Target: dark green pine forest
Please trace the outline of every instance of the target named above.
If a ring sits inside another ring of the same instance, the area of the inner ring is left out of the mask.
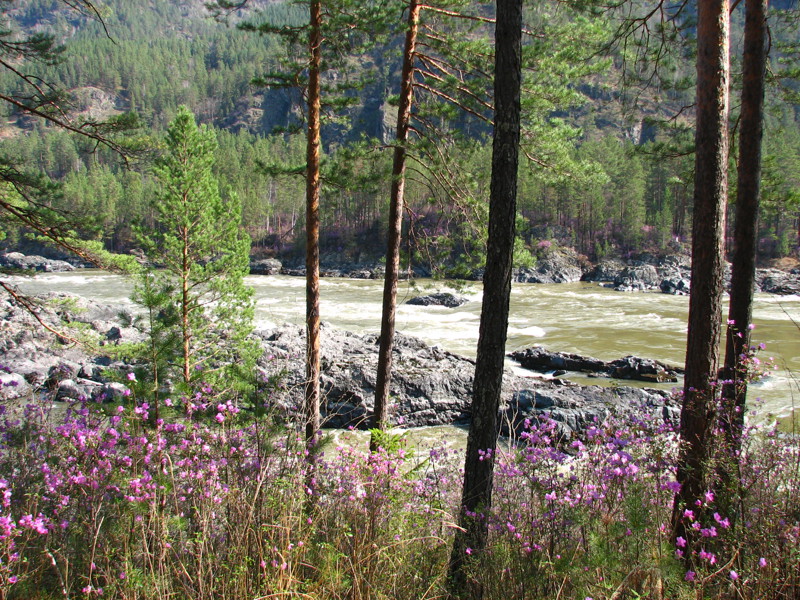
[[[293,27],[306,19],[304,7],[288,2],[259,2],[215,20],[200,0],[136,2],[109,0],[98,5],[99,19],[73,11],[52,0],[3,3],[6,30],[51,33],[66,49],[57,64],[24,63],[25,72],[69,93],[68,111],[83,120],[102,120],[126,113],[137,114],[141,127],[126,134],[145,150],[125,163],[113,152],[40,119],[29,118],[9,103],[0,103],[0,154],[31,170],[42,172],[61,186],[49,207],[77,217],[81,236],[100,241],[108,251],[135,251],[135,227],[154,223],[147,201],[156,193],[152,165],[165,129],[183,104],[215,132],[218,143],[215,170],[222,188],[237,194],[254,255],[300,261],[304,248],[304,184],[305,138],[302,94],[295,88],[267,85],[270,73],[285,72],[292,51],[279,36],[240,30],[237,24],[269,21],[274,27]],[[534,59],[522,111],[530,111],[529,135],[535,142],[520,164],[517,262],[530,265],[551,244],[570,246],[591,260],[642,253],[687,250],[692,218],[693,161],[693,25],[688,17],[658,48],[657,32],[620,36],[619,13],[592,3],[554,14],[526,15],[537,28],[525,42]],[[322,132],[324,182],[321,203],[322,262],[377,262],[384,251],[403,36],[401,6],[369,43],[330,64],[325,76],[334,101],[325,113]],[[448,94],[448,75],[440,77],[438,93],[417,89],[416,157],[408,174],[402,248],[405,264],[455,276],[483,266],[491,145],[488,107]],[[800,220],[800,119],[793,53],[800,41],[791,3],[775,3],[770,60],[758,253],[763,262],[797,254]],[[443,50],[430,41],[427,86],[436,65],[460,60],[491,35],[488,25],[435,15],[427,25],[431,40],[477,44]],[[538,31],[561,36],[548,56],[561,62],[562,81],[536,81],[542,54]],[[738,62],[741,52],[743,8],[733,11],[732,149],[736,147]],[[25,228],[0,216],[0,247],[6,250],[37,250]],[[9,94],[26,94],[17,72],[1,69],[0,88]],[[479,66],[471,65],[465,81],[479,90],[491,90],[491,80],[481,81]],[[459,12],[482,17],[491,16],[491,4],[461,3]],[[731,185],[729,211],[734,211],[735,185]],[[571,27],[584,27],[587,34],[570,34]]]

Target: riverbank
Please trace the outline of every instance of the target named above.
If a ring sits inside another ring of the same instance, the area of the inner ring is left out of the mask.
[[[619,291],[656,291],[676,295],[688,295],[691,287],[691,262],[689,256],[676,254],[662,255],[643,253],[625,259],[605,259],[593,264],[570,248],[552,246],[541,250],[534,265],[514,269],[515,282],[546,284],[585,281],[594,282]],[[792,259],[783,259],[772,266],[756,269],[756,291],[780,295],[800,295],[800,263]],[[382,279],[386,270],[378,261],[370,263],[356,263],[344,262],[336,254],[321,257],[320,276],[327,278]],[[0,267],[39,272],[63,272],[88,267],[83,263],[12,252],[0,255]],[[274,275],[305,276],[305,265],[294,261],[282,261],[276,258],[255,258],[251,258],[250,273],[256,275]],[[433,274],[428,268],[413,267],[400,273],[402,279],[430,278]],[[483,273],[481,269],[467,273],[459,272],[458,278],[470,281],[481,281]],[[726,264],[725,278],[726,288],[730,283],[730,265]],[[445,268],[442,273],[447,276],[449,271]]]
[[[145,341],[146,335],[130,311],[63,293],[51,293],[33,299],[36,315],[9,296],[0,301],[0,317],[3,333],[0,349],[0,398],[8,402],[42,392],[58,403],[84,399],[96,402],[123,402],[131,393],[128,375],[147,371],[141,365],[130,361],[125,347]],[[619,386],[607,387],[580,385],[559,379],[522,376],[509,371],[505,376],[503,397],[505,433],[519,432],[526,420],[546,416],[559,423],[559,435],[567,440],[583,433],[586,427],[611,415],[646,411],[672,423],[677,420],[678,406],[667,389],[648,389]],[[400,334],[396,338],[392,386],[392,424],[405,427],[469,425],[474,361],[426,344],[421,340]],[[325,428],[367,428],[374,400],[378,339],[376,334],[361,335],[325,325],[322,337],[322,415]],[[302,327],[286,326],[255,332],[263,350],[258,363],[258,379],[262,387],[259,398],[286,423],[300,422],[303,397],[305,334]]]

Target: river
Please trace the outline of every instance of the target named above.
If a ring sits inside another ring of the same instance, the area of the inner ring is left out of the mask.
[[[683,364],[686,341],[688,297],[643,292],[633,293],[617,292],[594,283],[566,284],[513,284],[507,350],[511,351],[539,344],[555,351],[571,352],[611,360],[630,354],[678,365]],[[423,280],[414,284],[401,282],[398,293],[397,330],[458,354],[475,357],[481,306],[482,283],[468,283],[453,288],[453,283]],[[764,410],[779,417],[788,415],[800,395],[800,386],[796,377],[800,374],[800,297],[757,294],[754,309],[754,342],[767,344],[762,358],[775,357],[775,368],[770,376],[751,388],[750,398],[760,397],[764,402]],[[321,280],[321,317],[323,322],[359,333],[379,331],[383,281],[330,278]],[[119,276],[100,271],[80,270],[67,273],[40,274],[32,278],[14,277],[14,281],[24,292],[64,291],[105,302],[134,307],[129,298],[131,284]],[[246,281],[254,287],[257,302],[256,317],[258,326],[264,328],[283,323],[302,325],[304,321],[305,278],[282,276],[249,276]],[[469,299],[468,303],[457,309],[408,305],[405,300],[431,291],[453,291]],[[591,379],[584,382],[609,384],[610,380]]]

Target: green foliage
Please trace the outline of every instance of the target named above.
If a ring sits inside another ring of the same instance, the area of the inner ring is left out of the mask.
[[[148,258],[157,268],[150,268],[143,273],[136,296],[150,313],[151,358],[154,375],[170,363],[175,353],[173,347],[178,337],[181,346],[177,361],[183,383],[192,388],[203,382],[213,382],[222,389],[232,389],[252,376],[255,347],[248,337],[252,329],[253,308],[252,291],[244,285],[243,279],[248,270],[250,240],[240,229],[241,207],[236,194],[222,195],[212,171],[216,141],[213,131],[196,125],[193,114],[182,106],[167,132],[165,153],[157,162],[155,172],[159,187],[150,205],[155,221],[153,229],[139,228],[138,238]]]

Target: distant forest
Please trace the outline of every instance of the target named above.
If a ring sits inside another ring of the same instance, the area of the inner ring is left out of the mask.
[[[6,104],[0,123],[0,151],[61,183],[60,208],[81,216],[82,235],[102,241],[108,250],[125,252],[135,248],[134,225],[152,222],[146,202],[155,193],[151,161],[165,128],[181,104],[216,131],[219,146],[215,171],[224,189],[238,193],[254,255],[290,257],[302,254],[304,218],[303,177],[278,172],[270,165],[303,168],[305,145],[297,93],[288,90],[257,87],[252,79],[282,68],[287,51],[277,37],[236,30],[236,19],[268,19],[273,23],[290,25],[304,20],[304,8],[287,2],[256,2],[262,13],[234,15],[233,25],[213,21],[200,0],[104,1],[101,6],[102,23],[65,10],[52,0],[32,0],[12,4],[2,15],[21,30],[52,32],[67,46],[63,61],[56,66],[25,65],[44,80],[70,91],[75,112],[98,119],[125,112],[137,112],[144,126],[132,135],[155,150],[124,166],[115,156],[61,130],[20,116]],[[673,81],[648,88],[623,80],[623,51],[612,46],[605,63],[598,60],[597,72],[571,83],[583,101],[549,115],[572,128],[567,167],[551,170],[527,160],[521,165],[519,205],[520,263],[534,261],[539,250],[553,243],[571,246],[592,260],[647,251],[676,251],[686,247],[691,230],[693,176],[692,135],[692,58],[672,68]],[[383,253],[389,197],[391,154],[399,79],[402,24],[398,10],[398,32],[347,63],[348,73],[338,66],[337,77],[367,78],[348,103],[323,129],[326,181],[321,203],[323,260],[374,261]],[[473,267],[481,266],[491,159],[490,128],[468,124],[461,114],[441,121],[440,125],[460,134],[448,152],[449,167],[461,176],[457,192],[421,167],[406,185],[407,210],[404,249],[415,261]],[[759,251],[762,260],[797,254],[800,225],[800,115],[796,81],[778,76],[792,74],[791,49],[800,45],[800,28],[773,23],[772,87],[768,90]],[[25,249],[26,231],[0,220],[0,248]],[[742,8],[734,12],[733,56],[740,55]],[[0,75],[0,90],[15,90],[19,79],[4,71]],[[732,99],[734,136],[738,93],[733,82]],[[598,57],[592,48],[586,48],[587,61]],[[587,18],[607,20],[608,15],[594,14]]]

